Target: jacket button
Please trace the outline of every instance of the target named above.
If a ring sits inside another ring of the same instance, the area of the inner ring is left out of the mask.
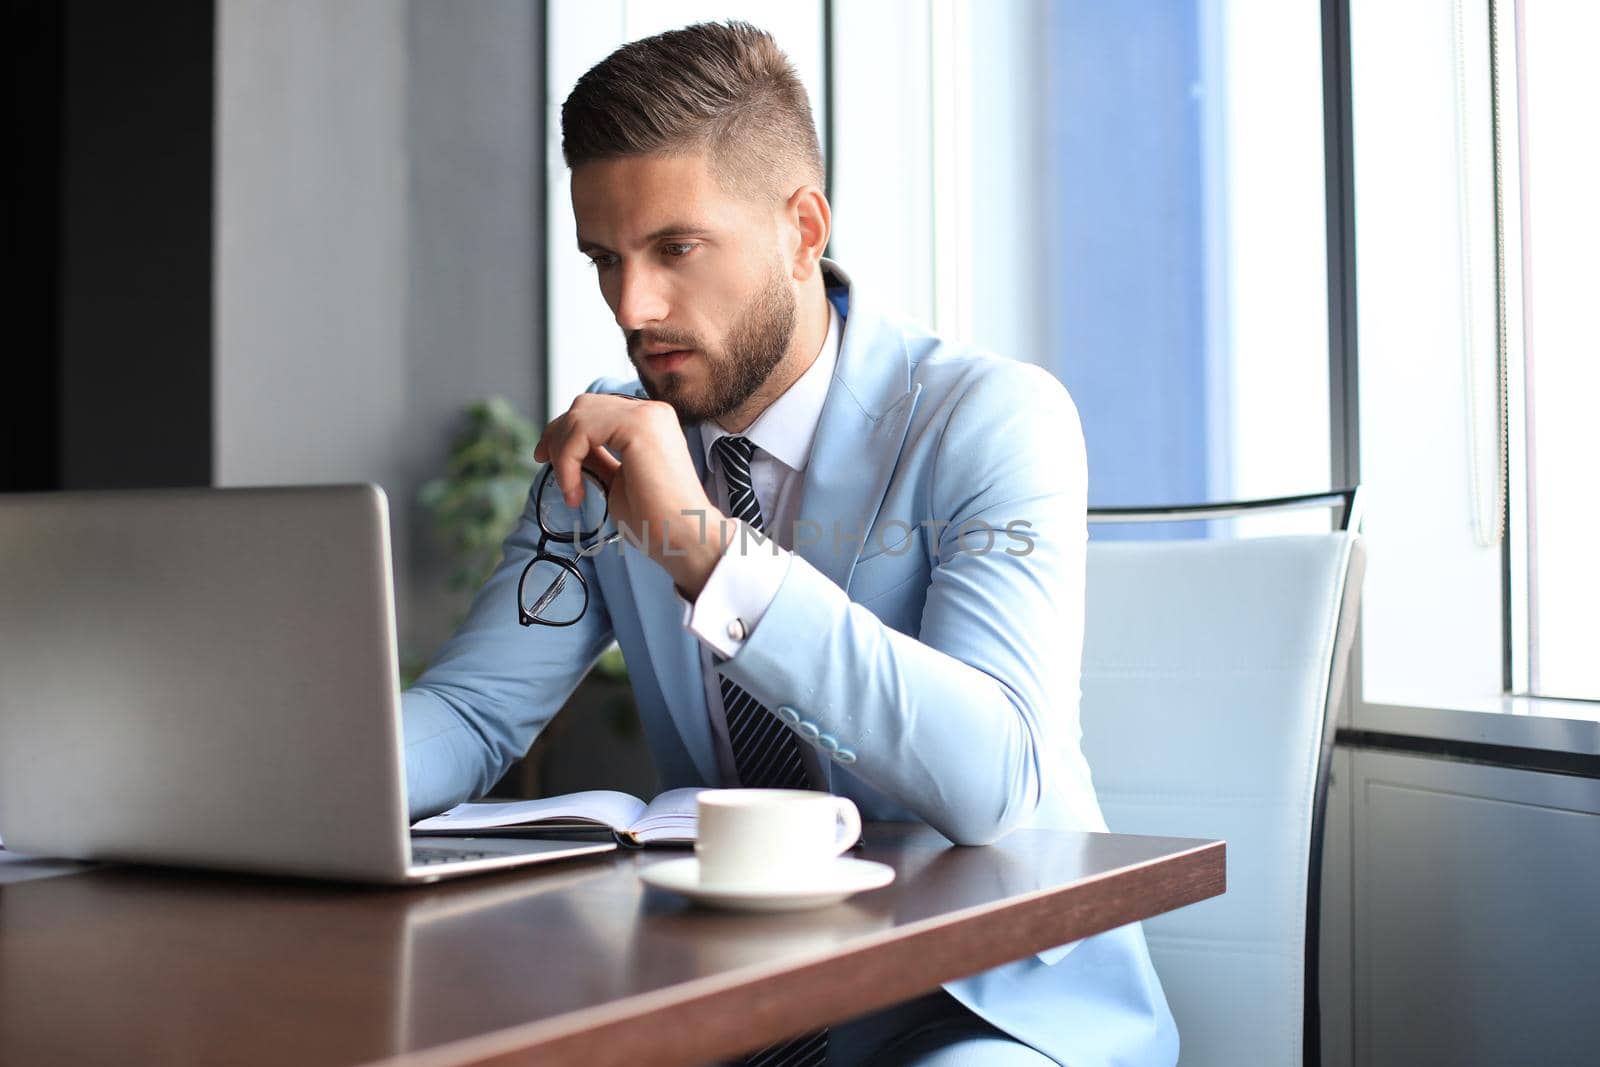
[[[797,724],[799,720],[798,712],[792,707],[785,705],[780,705],[774,710],[778,717],[787,724],[792,726]]]
[[[821,748],[830,753],[834,753],[838,751],[839,746],[837,740],[831,735],[823,733],[818,736],[817,743]]]
[[[851,750],[847,748],[840,748],[833,754],[833,758],[839,763],[844,764],[850,764],[856,761],[856,754]]]
[[[797,728],[800,734],[808,740],[815,743],[820,735],[820,731],[819,727],[808,721],[799,723]]]

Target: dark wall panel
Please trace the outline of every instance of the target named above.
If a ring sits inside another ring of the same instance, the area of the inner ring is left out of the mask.
[[[0,492],[54,489],[59,481],[57,441],[59,270],[61,60],[63,23],[61,7],[50,0],[8,0],[9,50],[11,58],[10,103],[12,157],[7,196],[8,321],[8,353],[0,366]]]
[[[59,355],[59,482],[62,489],[210,484],[212,470],[211,392],[214,9],[209,0],[151,4],[80,3],[65,5],[62,61]]]

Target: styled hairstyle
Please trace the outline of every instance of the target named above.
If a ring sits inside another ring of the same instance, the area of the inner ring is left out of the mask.
[[[819,141],[805,89],[787,57],[769,34],[741,20],[722,23],[701,23],[626,44],[582,75],[562,107],[562,149],[569,168],[593,161],[654,154],[704,154],[722,187],[753,199],[788,197],[794,187],[779,187],[795,178],[822,187],[825,177]]]

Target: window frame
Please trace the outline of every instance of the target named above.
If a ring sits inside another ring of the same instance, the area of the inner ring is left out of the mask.
[[[1516,695],[1517,681],[1526,678],[1526,662],[1514,654],[1520,633],[1526,654],[1527,611],[1518,609],[1518,567],[1526,564],[1526,515],[1517,508],[1524,471],[1518,471],[1519,454],[1513,444],[1506,487],[1507,530],[1502,542],[1502,642],[1504,694],[1496,711],[1449,705],[1416,706],[1369,702],[1364,696],[1361,630],[1358,626],[1336,740],[1342,744],[1475,760],[1502,766],[1600,777],[1600,702]],[[1357,282],[1350,0],[1321,0],[1323,36],[1324,138],[1328,270],[1330,418],[1333,485],[1358,485],[1361,477]],[[1508,402],[1512,443],[1517,440],[1520,374],[1509,369],[1517,360],[1507,359],[1513,393]],[[1492,18],[1496,5],[1507,0],[1487,0]],[[1499,249],[1511,263],[1512,249]],[[1507,192],[1497,184],[1497,197]]]

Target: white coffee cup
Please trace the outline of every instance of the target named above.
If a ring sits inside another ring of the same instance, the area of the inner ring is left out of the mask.
[[[697,796],[698,824],[696,849],[701,884],[720,886],[780,887],[810,880],[858,841],[862,827],[858,810],[851,800],[816,791],[775,789],[724,789],[703,791]]]

